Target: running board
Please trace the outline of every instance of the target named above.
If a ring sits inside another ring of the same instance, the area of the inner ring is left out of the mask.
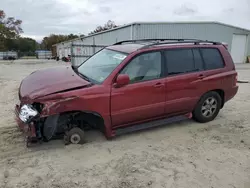
[[[153,121],[145,123],[139,124],[138,124],[131,126],[123,128],[119,128],[115,130],[115,135],[117,136],[128,133],[138,131],[155,127],[161,126],[172,123],[178,122],[180,121],[189,119],[188,117],[184,116],[174,116],[176,117],[167,118]]]

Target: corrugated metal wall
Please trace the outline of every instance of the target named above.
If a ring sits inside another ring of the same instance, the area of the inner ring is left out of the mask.
[[[56,48],[57,56],[59,56],[61,58],[65,56],[66,56],[70,55],[71,42],[66,42],[68,41],[61,43],[60,43],[56,45],[57,50]],[[65,49],[67,50],[66,52],[70,53],[69,54],[65,54]]]
[[[139,24],[135,25],[135,38],[137,39],[150,38],[168,38],[172,39],[177,38],[184,38],[197,39],[217,41],[224,42],[228,43],[229,49],[230,51],[232,42],[233,34],[241,34],[250,35],[249,31],[223,25],[215,23],[163,23],[155,24],[149,23],[147,24]],[[248,39],[248,43],[247,54],[250,54],[250,42]]]
[[[73,66],[78,66],[84,62],[84,61],[90,57],[95,53],[104,48],[106,46],[100,46],[94,45],[96,46],[90,45],[89,46],[85,44],[86,45],[77,44],[73,44],[71,50],[71,62]]]
[[[57,55],[58,55],[60,59],[65,56],[71,55],[71,47],[75,45],[100,45],[104,46],[113,44],[114,43],[122,40],[126,40],[131,39],[133,34],[131,26],[124,26],[124,27],[113,29],[110,31],[97,34],[80,39],[77,39],[70,41],[63,42],[56,45],[57,47]],[[86,57],[84,58],[79,58],[79,62],[83,63],[83,59],[86,59]],[[102,48],[96,47],[95,46],[96,49],[94,51],[97,51]],[[94,55],[89,53],[86,55]],[[93,51],[92,49],[89,50],[89,52]],[[86,47],[88,48],[93,48],[91,47]]]
[[[99,45],[110,45],[119,41],[123,40],[127,40],[131,39],[131,26],[126,26],[128,27],[123,27],[119,29],[112,30],[108,32],[105,32],[95,35],[84,38],[82,40],[78,40],[72,42],[75,44],[83,44],[90,45],[94,44]]]
[[[65,53],[65,48],[70,48],[72,43],[82,45],[110,45],[118,41],[134,39],[156,38],[186,38],[197,39],[218,41],[227,43],[230,51],[231,49],[233,34],[243,34],[248,36],[248,44],[246,48],[246,55],[250,55],[250,41],[249,37],[250,31],[225,25],[224,24],[208,22],[209,23],[202,22],[198,23],[140,23],[129,25],[109,31],[101,33],[86,37],[81,40],[79,39],[72,41],[57,44],[57,54],[61,57],[69,55]]]

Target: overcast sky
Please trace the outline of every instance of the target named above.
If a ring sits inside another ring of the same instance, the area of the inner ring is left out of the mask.
[[[52,33],[59,34],[67,34],[71,33],[78,34],[87,34],[97,26],[102,25],[109,20],[113,20],[116,24],[121,25],[138,21],[218,21],[250,29],[250,0],[0,0],[0,9],[2,9],[6,12],[7,16],[13,16],[23,21],[22,27],[24,31],[23,36],[28,36],[40,41],[43,37]]]

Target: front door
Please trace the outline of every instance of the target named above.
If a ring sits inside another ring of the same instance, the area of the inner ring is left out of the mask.
[[[161,53],[157,51],[157,52],[144,53],[136,56],[129,62],[121,72],[121,74],[128,74],[130,78],[130,84],[120,88],[112,88],[111,95],[111,113],[112,123],[113,127],[119,127],[131,124],[134,124],[138,122],[148,120],[159,117],[164,115],[165,96],[165,88],[163,74],[162,57]]]

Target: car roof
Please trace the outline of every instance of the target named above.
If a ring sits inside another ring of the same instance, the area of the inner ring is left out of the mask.
[[[106,47],[108,49],[125,53],[129,54],[140,49],[157,48],[157,49],[166,47],[167,46],[175,46],[176,48],[186,46],[190,46],[205,45],[203,44],[209,45],[207,44],[214,45],[225,45],[225,44],[218,42],[204,40],[190,39],[141,39],[139,40],[132,40],[122,41],[110,46]]]
[[[145,45],[143,44],[139,44],[133,43],[135,44],[124,44],[114,45],[106,47],[107,49],[111,49],[112,50],[121,52],[129,54],[143,47]]]

